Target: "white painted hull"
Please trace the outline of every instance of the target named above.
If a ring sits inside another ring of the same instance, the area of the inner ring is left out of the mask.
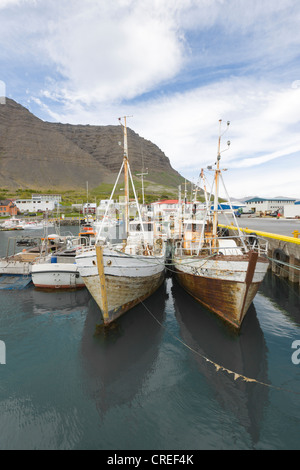
[[[85,284],[78,271],[76,264],[72,263],[38,263],[40,264],[33,265],[31,274],[33,283],[36,287],[40,288],[57,289],[72,289],[81,288],[85,286]]]
[[[126,253],[117,252],[111,248],[105,247],[103,251],[104,269],[105,275],[108,275],[122,277],[147,277],[158,273],[165,270],[165,255],[159,256],[145,256],[141,255],[133,256],[125,254]],[[86,277],[99,274],[98,273],[95,250],[75,256],[76,258],[76,263],[82,277]]]
[[[117,252],[112,249],[105,247],[103,251],[103,259],[109,318],[104,321],[109,323],[155,292],[164,280],[165,266],[165,254],[158,256],[130,256],[123,253]],[[100,308],[103,313],[104,308],[96,257],[96,252],[91,252],[76,256],[76,261],[81,276],[84,281],[87,288]]]

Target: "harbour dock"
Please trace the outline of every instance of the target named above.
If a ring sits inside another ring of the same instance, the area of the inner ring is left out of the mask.
[[[252,222],[252,228],[244,227],[239,226],[241,231],[254,237],[261,237],[268,241],[268,256],[270,263],[270,268],[273,273],[294,283],[298,283],[300,286],[300,230],[295,229],[292,233],[293,236],[273,233],[255,229]],[[233,235],[238,229],[232,225],[219,224],[220,227],[229,229],[229,234]],[[245,223],[249,226],[249,220]]]

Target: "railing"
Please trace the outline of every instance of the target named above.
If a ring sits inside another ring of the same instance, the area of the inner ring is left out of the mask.
[[[175,256],[196,256],[203,255],[207,256],[216,255],[243,255],[251,251],[258,252],[259,256],[266,256],[267,254],[268,242],[264,239],[255,235],[246,236],[214,237],[205,238],[202,240],[198,237],[193,238],[190,240],[183,239],[175,243],[175,248],[174,252]]]

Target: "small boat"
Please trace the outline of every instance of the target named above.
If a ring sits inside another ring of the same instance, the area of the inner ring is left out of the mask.
[[[10,230],[23,230],[24,228],[24,221],[20,219],[13,216],[9,219],[5,220],[0,226],[1,230],[7,231]]]
[[[79,245],[82,246],[91,246],[95,244],[96,236],[97,233],[93,226],[89,224],[86,224],[81,227],[81,230],[78,235],[79,239]]]
[[[37,245],[29,248],[24,248],[20,251],[16,252],[18,244],[18,239],[13,237],[8,239],[7,255],[0,259],[0,275],[21,275],[26,276],[31,275],[32,267],[34,263],[41,262],[51,257],[51,254],[66,247],[66,238],[58,236],[57,234],[51,234],[45,237],[37,239],[38,243]]]
[[[218,203],[219,181],[222,177],[219,163],[221,157],[220,146],[221,132],[219,136],[218,153],[214,180],[215,190],[213,209],[209,198],[201,225],[201,229],[192,233],[185,231],[181,239],[176,243],[173,256],[173,261],[177,280],[188,293],[235,328],[239,329],[248,310],[268,269],[269,264],[267,258],[267,244],[265,240],[256,238],[253,244],[253,237],[246,236],[239,228],[233,209],[232,213],[238,230],[238,236],[230,235],[229,229],[218,229]]]
[[[79,232],[78,237],[68,237],[65,249],[56,252],[42,262],[40,260],[32,266],[31,273],[32,281],[35,287],[41,289],[77,289],[85,287],[85,283],[81,277],[75,259],[76,255],[84,249],[92,246],[96,235],[92,227],[90,226],[83,226],[81,232]]]
[[[139,205],[136,195],[128,159],[126,116],[122,125],[124,136],[124,154],[123,161],[100,227],[97,234],[95,247],[91,250],[87,250],[76,256],[76,263],[87,288],[95,300],[102,313],[104,325],[109,324],[155,292],[164,281],[165,273],[165,244],[161,237],[151,237],[150,243],[145,233]],[[111,244],[101,236],[102,229],[107,221],[107,214],[123,167],[125,180],[125,238],[122,243]],[[129,235],[129,177],[130,177],[140,221],[140,230],[133,234]]]
[[[32,282],[36,288],[45,289],[76,289],[86,287],[78,271],[78,268],[75,262],[76,251],[72,250],[67,250],[60,253],[52,254],[50,258],[47,262],[33,264],[31,272]]]
[[[23,227],[24,230],[42,230],[46,229],[50,227],[54,227],[54,226],[53,222],[45,221],[39,221],[41,222],[35,221],[27,221],[29,222],[24,222]]]

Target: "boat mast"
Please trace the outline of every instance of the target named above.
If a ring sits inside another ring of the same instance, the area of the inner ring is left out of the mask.
[[[222,121],[220,118],[219,123],[219,133],[218,144],[217,163],[216,161],[217,167],[215,173],[215,182],[214,180],[215,186],[214,204],[213,221],[213,246],[216,246],[217,229],[218,223],[218,218],[217,216],[218,212],[218,208],[219,202],[218,204],[219,196],[219,181],[221,173],[220,167],[221,151],[220,146],[221,148],[221,138],[222,136],[227,130],[230,124],[230,121],[227,121],[227,127],[223,133],[222,135],[221,133],[221,127]],[[228,148],[227,147],[227,151],[228,149],[230,145],[230,141],[227,141]],[[225,150],[222,151],[226,151],[226,148]]]
[[[127,133],[126,116],[124,116],[124,125],[122,124],[121,119],[120,117],[119,120],[122,126],[124,135],[124,153],[123,157],[124,173],[124,179],[125,201],[125,228],[126,236],[128,236],[129,228],[129,188],[128,167],[128,150]]]
[[[220,171],[219,164],[221,156],[220,154],[221,132],[221,125],[222,121],[220,118],[219,123],[219,131],[218,146],[217,163],[217,167],[215,173],[215,189],[214,202],[213,223],[213,238],[214,236],[213,244],[215,247],[215,243],[217,235],[217,231],[218,219],[217,215],[218,211],[218,203],[219,181],[219,177]]]

